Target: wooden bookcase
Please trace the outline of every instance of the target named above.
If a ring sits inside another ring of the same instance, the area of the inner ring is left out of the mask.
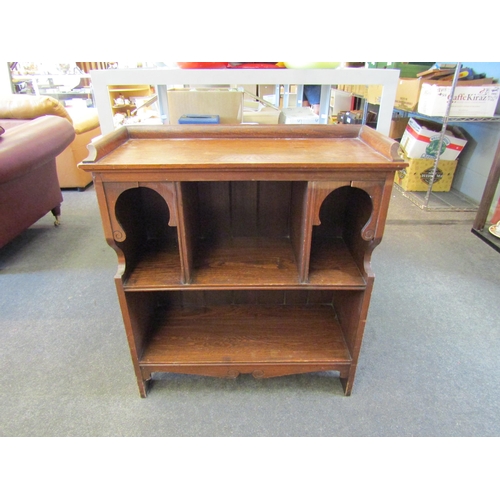
[[[79,167],[93,174],[106,240],[119,256],[115,282],[141,396],[145,398],[153,372],[171,372],[233,378],[245,372],[259,378],[320,371],[338,371],[346,396],[351,393],[374,280],[370,264],[371,253],[382,237],[395,171],[407,165],[397,156],[398,143],[363,125],[233,126],[147,126],[123,127],[106,135],[89,146],[90,155]]]

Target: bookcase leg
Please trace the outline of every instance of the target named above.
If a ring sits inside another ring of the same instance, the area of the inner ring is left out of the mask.
[[[340,380],[343,387],[345,396],[350,396],[353,386],[355,375],[352,371],[346,378],[340,377]]]
[[[139,384],[139,389],[141,398],[145,398],[147,397],[148,387],[148,382],[146,381],[141,381]]]
[[[146,398],[149,391],[151,387],[152,383],[151,373],[147,372],[147,373],[142,372],[142,376],[137,376],[137,379],[140,395],[142,398]]]

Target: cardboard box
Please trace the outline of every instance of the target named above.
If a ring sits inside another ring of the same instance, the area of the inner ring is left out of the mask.
[[[180,117],[184,115],[219,115],[221,124],[241,124],[243,116],[243,92],[238,90],[226,89],[172,89],[167,91],[169,118],[170,124],[177,124]]]
[[[417,109],[422,81],[420,78],[400,78],[398,84],[396,95],[395,108],[407,111],[414,111]]]
[[[369,86],[365,85],[351,85],[339,84],[337,87],[338,90],[342,90],[342,91],[350,93],[360,97],[367,98],[368,98],[368,94]]]
[[[438,80],[433,80],[422,78],[399,78],[394,107],[398,109],[411,112],[417,110],[422,86],[425,83],[436,84]],[[379,105],[381,98],[383,86],[379,85],[368,86],[367,99],[369,103]],[[457,87],[468,86],[480,86],[490,84],[494,81],[491,77],[486,79],[482,79],[467,81],[457,81]],[[442,81],[438,85],[451,88],[453,82],[447,81]]]
[[[243,114],[243,123],[268,124],[278,124],[281,112],[272,108],[263,108],[259,110],[245,110]]]
[[[370,85],[367,89],[367,97],[366,95],[367,101],[371,104],[380,105],[381,98],[383,87],[382,85]]]
[[[395,182],[406,191],[423,191],[427,192],[432,178],[435,160],[431,159],[411,158],[404,156],[404,160],[409,163],[408,167],[395,173]],[[435,179],[432,188],[432,192],[446,192],[450,191],[456,169],[458,162],[457,160],[440,160],[438,166]]]
[[[390,128],[389,137],[396,139],[401,139],[406,129],[409,119],[410,118],[404,117],[398,117],[392,119]]]
[[[439,123],[420,119],[410,118],[400,143],[401,147],[406,155],[410,158],[415,158],[434,159],[437,155],[442,127]],[[440,159],[445,160],[456,160],[466,144],[468,142],[457,127],[447,127],[440,154]]]
[[[295,108],[286,108],[282,110],[279,116],[279,124],[319,124],[319,116],[314,113],[309,107],[297,107]]]
[[[500,86],[496,85],[485,85],[483,86],[457,86],[454,93],[449,115],[454,116],[481,117],[494,117],[500,93]],[[418,107],[418,112],[430,116],[445,116],[447,107],[451,94],[451,86],[444,86],[437,84],[424,83],[421,90]]]
[[[417,109],[422,79],[418,78],[400,78],[397,87],[394,107],[406,111],[414,111]],[[380,105],[383,87],[382,85],[370,85],[368,89],[367,99],[370,104]]]

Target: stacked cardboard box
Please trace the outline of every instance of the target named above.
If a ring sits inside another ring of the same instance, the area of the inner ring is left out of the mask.
[[[389,137],[397,140],[401,139],[406,129],[409,119],[408,117],[400,116],[393,116],[391,123],[389,134]]]
[[[403,152],[403,159],[408,162],[409,166],[402,170],[397,172],[395,176],[395,182],[406,191],[416,192],[427,191],[432,180],[432,176],[434,167],[434,160],[429,159],[411,158],[407,157]],[[432,189],[433,192],[446,192],[450,191],[458,161],[454,160],[439,160],[438,166]]]
[[[404,169],[396,173],[394,181],[406,191],[427,191],[431,182],[433,182],[432,191],[439,192],[446,192],[450,191],[458,161],[458,157],[467,142],[465,138],[457,127],[448,127],[444,136],[435,176],[433,181],[434,167],[440,140],[441,130],[441,124],[434,122],[411,118],[401,140],[401,155],[410,164]]]
[[[401,110],[412,112],[418,110],[423,84],[450,90],[452,85],[452,81],[438,81],[422,77],[418,78],[399,78],[394,107]],[[482,79],[457,81],[457,87],[461,88],[455,90],[455,95],[459,94],[462,87],[473,87],[479,93],[478,87],[484,87],[488,88],[493,82],[493,78],[486,78]],[[367,92],[366,97],[369,103],[379,105],[381,100],[383,86],[379,85],[367,86]],[[419,109],[419,111],[430,116],[442,116],[444,115],[425,113]],[[468,115],[472,117],[478,115]],[[445,93],[445,90],[440,91]]]
[[[411,118],[408,122],[406,129],[401,140],[401,146],[409,158],[436,159],[442,127],[439,123],[421,119]],[[463,150],[467,142],[461,131],[456,127],[447,127],[441,148],[440,154],[440,158],[444,160],[455,160]]]
[[[496,85],[491,85],[473,86],[465,85],[456,87],[453,97],[452,103],[449,112],[450,116],[465,117],[494,117],[500,93],[500,86]],[[418,108],[418,112],[430,116],[445,116],[451,93],[451,87],[437,83],[431,84],[430,82],[423,84],[420,93]]]

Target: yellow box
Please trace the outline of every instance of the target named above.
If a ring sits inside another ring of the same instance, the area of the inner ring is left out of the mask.
[[[427,191],[429,187],[434,166],[434,159],[408,158],[405,155],[404,160],[409,163],[408,167],[395,173],[395,182],[406,191]],[[458,162],[457,160],[439,160],[438,167],[432,189],[433,192],[446,192],[450,191],[453,179]]]

